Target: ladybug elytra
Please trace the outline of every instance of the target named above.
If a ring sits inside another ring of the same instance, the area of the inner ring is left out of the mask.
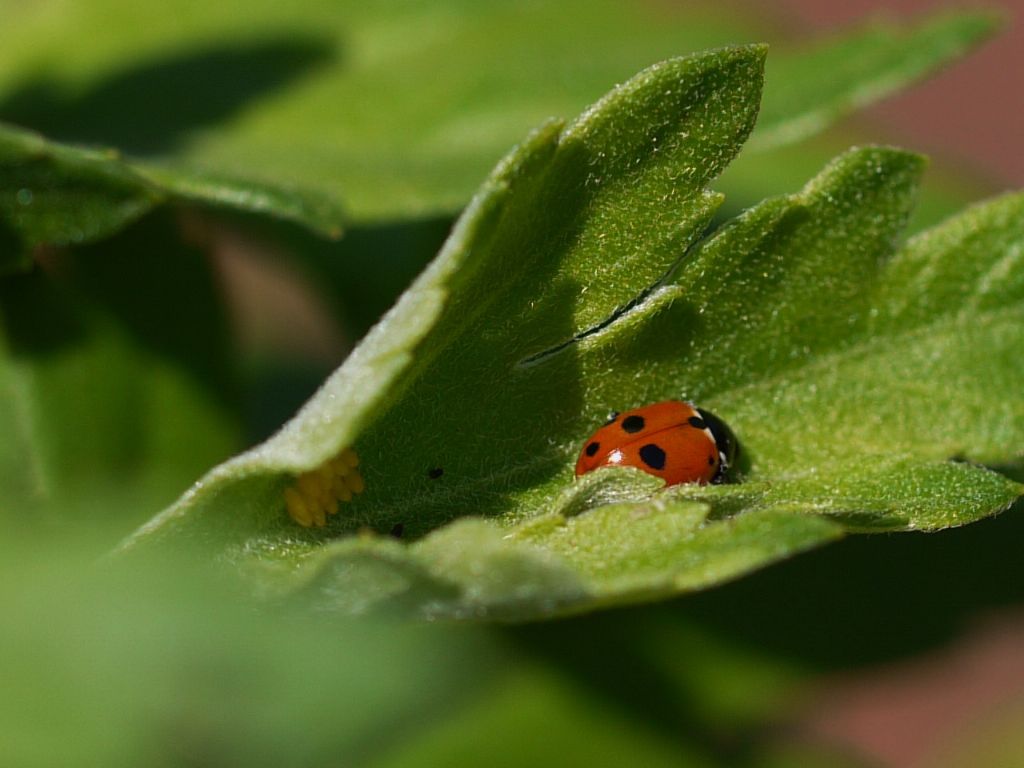
[[[723,483],[735,459],[739,445],[731,430],[716,416],[687,402],[676,400],[667,400],[621,413],[612,413],[607,423],[597,430],[585,443],[576,465],[575,473],[577,477],[598,468],[609,466],[631,466],[661,478],[669,485],[684,483]]]

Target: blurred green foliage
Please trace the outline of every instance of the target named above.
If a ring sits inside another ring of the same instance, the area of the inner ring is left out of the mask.
[[[680,8],[658,3],[338,3],[331,1],[163,4],[105,0],[26,3],[3,0],[7,35],[0,57],[0,119],[46,135],[5,127],[0,135],[0,272],[0,292],[0,765],[378,765],[382,766],[498,764],[784,766],[857,765],[851,758],[795,740],[786,723],[799,712],[792,696],[821,672],[902,659],[954,638],[976,614],[1021,603],[1014,544],[1022,535],[1019,511],[937,537],[856,538],[690,598],[543,624],[509,626],[420,625],[322,615],[303,601],[254,604],[230,569],[160,552],[127,564],[95,557],[213,465],[281,423],[339,360],[316,359],[301,372],[287,355],[246,357],[224,306],[222,263],[206,259],[210,242],[191,231],[196,214],[216,232],[243,232],[267,244],[311,284],[350,338],[360,338],[438,249],[456,212],[504,150],[549,115],[569,116],[647,64],[699,48],[766,39],[757,22],[725,7]],[[794,139],[957,55],[992,29],[986,16],[936,17],[912,28],[878,24],[789,59],[773,55],[765,113],[783,122],[774,133]],[[775,146],[742,158],[719,183],[730,194],[722,219],[770,194],[796,189],[851,140],[834,136],[793,147]],[[961,178],[925,185],[922,224],[958,208],[973,192]],[[849,88],[827,88],[841,62]],[[796,97],[773,94],[773,70]],[[129,156],[59,143],[113,146]],[[323,238],[344,224],[347,234],[337,243]]]

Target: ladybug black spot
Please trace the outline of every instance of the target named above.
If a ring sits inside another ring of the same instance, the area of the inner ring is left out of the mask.
[[[437,479],[441,477],[444,473],[444,468],[436,467],[430,469],[427,474],[430,479]]]
[[[587,445],[585,449],[585,453],[588,457],[592,457],[596,454],[600,447],[600,444],[597,442],[592,442]]]
[[[702,430],[706,428],[706,424],[704,420],[697,416],[693,416],[688,419],[689,425],[695,428]]]
[[[654,443],[642,446],[639,450],[639,456],[643,462],[653,469],[660,470],[664,468],[666,461],[666,452]]]
[[[715,460],[713,456],[709,456],[707,462],[709,466],[714,466],[715,462]]]
[[[645,421],[643,417],[636,415],[631,415],[624,419],[621,426],[624,431],[631,434],[641,431],[645,425]]]

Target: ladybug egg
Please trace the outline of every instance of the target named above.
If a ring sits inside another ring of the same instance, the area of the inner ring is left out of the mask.
[[[291,486],[283,490],[287,513],[295,522],[304,527],[324,527],[329,516],[338,513],[340,502],[347,502],[364,490],[365,484],[358,470],[359,458],[351,448],[346,448],[333,458],[317,468],[299,475]]]

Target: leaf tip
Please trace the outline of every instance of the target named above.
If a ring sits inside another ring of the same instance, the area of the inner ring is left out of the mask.
[[[849,176],[858,176],[864,178],[869,175],[887,178],[890,184],[910,189],[916,188],[929,161],[927,156],[896,147],[884,145],[863,145],[852,147],[835,158],[815,177],[810,180],[802,192],[803,197],[813,196],[834,184],[837,179]]]
[[[752,43],[741,47],[742,50],[746,50],[753,60],[761,62],[765,62],[769,48],[769,43],[761,42],[763,43]]]

